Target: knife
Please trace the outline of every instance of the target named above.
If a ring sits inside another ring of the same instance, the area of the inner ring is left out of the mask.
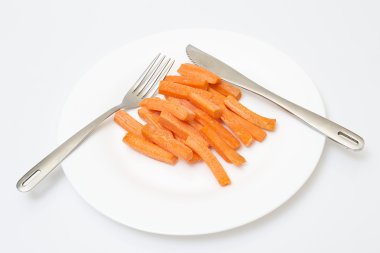
[[[273,102],[300,119],[307,124],[316,130],[330,138],[332,140],[351,150],[362,150],[364,146],[364,139],[353,132],[327,119],[298,105],[279,96],[256,83],[223,62],[212,56],[189,44],[186,48],[186,52],[189,58],[193,63],[214,73],[226,81],[232,84],[257,94]]]

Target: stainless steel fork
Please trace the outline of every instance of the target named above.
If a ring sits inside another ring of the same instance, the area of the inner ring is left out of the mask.
[[[101,115],[59,146],[41,161],[26,173],[17,183],[17,189],[22,192],[28,191],[34,188],[39,183],[65,159],[69,155],[105,120],[117,111],[121,109],[129,109],[138,107],[140,101],[148,96],[152,96],[156,93],[159,81],[163,79],[170,70],[175,61],[160,54],[158,54],[145,70],[133,86],[129,90],[120,104],[110,109]]]

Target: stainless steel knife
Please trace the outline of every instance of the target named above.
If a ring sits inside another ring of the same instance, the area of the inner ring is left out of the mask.
[[[216,58],[189,44],[186,48],[186,52],[188,56],[193,63],[209,70],[219,76],[224,80],[232,84],[257,94],[273,102],[300,119],[332,140],[340,144],[349,149],[356,150],[361,150],[364,146],[364,139],[353,132],[323,117],[300,106],[285,99],[279,96],[259,85],[234,69]]]

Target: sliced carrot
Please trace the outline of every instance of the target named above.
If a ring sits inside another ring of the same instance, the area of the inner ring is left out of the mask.
[[[176,83],[167,81],[161,81],[158,90],[160,94],[178,98],[187,98],[188,94],[191,93],[196,93],[207,98],[211,98],[212,94],[206,90],[194,88],[192,87]]]
[[[223,95],[226,96],[230,95],[234,97],[238,100],[241,98],[241,90],[237,87],[229,83],[222,80],[221,81],[217,83],[212,85],[211,87]]]
[[[247,120],[232,112],[231,117],[232,117],[250,133],[254,138],[256,140],[260,142],[262,142],[266,137],[267,133],[261,128],[255,125]],[[232,116],[233,115],[235,116]]]
[[[114,116],[114,121],[120,126],[127,131],[135,134],[141,136],[141,134],[142,124],[136,120],[126,112],[124,110],[120,110],[116,112]]]
[[[180,102],[185,106],[193,109],[196,115],[196,120],[202,124],[203,125],[208,125],[212,127],[226,142],[231,148],[236,149],[240,147],[240,142],[218,121],[211,117],[207,114],[201,110],[197,108],[188,101],[186,100],[181,100]]]
[[[229,147],[227,143],[209,126],[205,126],[200,130],[202,134],[203,133],[206,138],[211,145],[225,161],[230,162],[232,162],[234,165],[239,166],[245,162],[245,159],[233,149]]]
[[[188,124],[198,131],[200,131],[200,130],[203,126],[202,124],[196,121],[191,121],[189,122],[188,123]]]
[[[177,162],[177,158],[171,153],[163,149],[151,142],[142,137],[131,132],[128,132],[123,139],[124,142],[137,151],[145,155],[157,160],[173,165]]]
[[[191,160],[187,161],[190,165],[191,164],[198,162],[202,160],[200,156],[194,151],[193,152],[193,158]],[[185,145],[186,145],[186,139],[181,138],[177,135],[174,135],[174,138],[179,141]]]
[[[182,99],[170,96],[166,96],[166,98],[167,100],[177,104],[181,104],[181,101]],[[195,113],[194,110],[190,109],[192,108],[185,107],[187,108]]]
[[[221,107],[222,109],[227,108],[224,103],[224,101],[226,98],[226,96],[225,96],[211,87],[209,87],[208,90],[212,95],[212,97],[210,99],[211,101]]]
[[[193,152],[193,158],[191,160],[187,161],[188,163],[193,164],[202,160],[200,156],[195,152]]]
[[[207,141],[202,137],[198,131],[188,124],[175,118],[173,115],[166,111],[162,111],[160,115],[159,122],[161,125],[171,131],[177,135],[181,138],[185,139],[189,136],[193,136],[198,139],[200,140],[200,142],[207,146],[209,145]]]
[[[240,147],[240,143],[238,139],[236,139],[234,135],[229,132],[220,122],[211,117],[203,111],[196,107],[187,100],[169,97],[166,99],[168,99],[173,102],[180,103],[184,106],[193,111],[196,115],[196,116],[195,120],[202,124],[203,125],[208,125],[212,127],[225,141],[231,148],[236,149]]]
[[[210,100],[216,104],[223,108],[225,108],[224,101],[224,100],[226,97],[219,92],[214,89],[210,87],[209,86],[208,91],[213,94],[212,98]]]
[[[210,100],[203,97],[197,94],[193,93],[189,93],[188,98],[190,101],[192,103],[204,111],[212,117],[215,118],[220,118],[222,114],[222,109],[217,105],[210,101]]]
[[[256,140],[260,141],[260,142],[264,140],[266,136],[266,132],[262,129],[253,124],[245,119],[234,113],[235,117],[236,120],[240,122],[240,124],[246,128]],[[217,104],[222,108],[226,109],[225,105],[224,104],[225,96],[221,94],[217,91],[210,87],[208,90],[213,94],[213,96],[211,100],[212,101]]]
[[[250,146],[254,140],[252,136],[249,131],[238,122],[235,119],[233,112],[232,112],[227,109],[226,108],[223,112],[221,119],[235,134],[243,143],[246,146]]]
[[[166,76],[164,80],[167,81],[173,82],[185,85],[196,88],[207,90],[208,86],[208,82],[206,80],[198,79],[193,77],[177,76]]]
[[[270,131],[274,130],[276,124],[276,120],[274,119],[267,118],[257,114],[247,108],[237,101],[234,97],[230,96],[226,96],[228,97],[224,100],[225,105],[232,111],[239,115],[243,118],[256,125],[260,127]]]
[[[179,141],[180,141],[185,144],[186,139],[183,138],[176,134],[174,134],[174,138]]]
[[[144,106],[151,110],[159,111],[166,110],[168,111],[176,117],[181,120],[187,121],[191,121],[195,119],[195,114],[191,111],[185,107],[182,106],[175,103],[171,103],[170,101],[158,99],[156,98],[146,98],[140,102],[140,106]]]
[[[168,137],[173,137],[173,136],[172,132],[161,126],[161,125],[159,122],[159,115],[152,111],[151,111],[145,107],[141,107],[138,111],[139,116],[145,121],[149,124],[161,129],[165,132]]]
[[[200,78],[206,80],[208,83],[213,84],[217,83],[221,80],[220,79],[218,76],[211,72],[205,69],[190,63],[185,63],[184,65],[183,63],[177,71],[179,73],[183,76],[189,77]]]
[[[193,136],[189,136],[186,140],[186,144],[194,150],[206,163],[212,172],[215,177],[218,181],[220,185],[225,186],[231,183],[230,179],[220,163],[210,150],[209,150],[207,146],[201,143],[198,139]]]
[[[193,158],[193,153],[191,149],[179,141],[175,139],[172,137],[168,137],[165,132],[165,131],[152,125],[148,124],[142,128],[142,132],[143,136],[160,147],[169,152],[180,158],[185,159],[183,160],[189,161]]]

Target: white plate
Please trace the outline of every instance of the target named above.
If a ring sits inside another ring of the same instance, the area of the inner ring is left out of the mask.
[[[312,173],[321,155],[326,138],[306,126],[275,105],[255,95],[244,92],[242,102],[254,111],[277,119],[278,123],[276,131],[268,134],[267,139],[262,143],[255,143],[249,148],[242,147],[239,151],[248,161],[241,169],[222,162],[232,181],[232,186],[220,187],[207,167],[202,163],[190,166],[181,161],[175,167],[147,158],[132,150],[121,141],[125,132],[110,120],[106,122],[77,150],[63,163],[64,172],[80,196],[99,212],[116,221],[137,229],[154,233],[174,235],[194,235],[212,233],[234,228],[253,221],[267,214],[285,202],[299,190]],[[92,68],[78,83],[69,97],[63,111],[59,132],[59,142],[63,141],[85,124],[121,100],[125,93],[156,54],[160,52],[177,59],[172,71],[173,75],[181,62],[188,62],[185,52],[185,46],[190,43],[219,58],[269,89],[321,115],[325,114],[323,103],[317,90],[308,76],[287,56],[275,49],[253,38],[229,32],[212,30],[177,30],[149,36],[124,46],[108,55]],[[134,109],[130,114],[137,115]]]

